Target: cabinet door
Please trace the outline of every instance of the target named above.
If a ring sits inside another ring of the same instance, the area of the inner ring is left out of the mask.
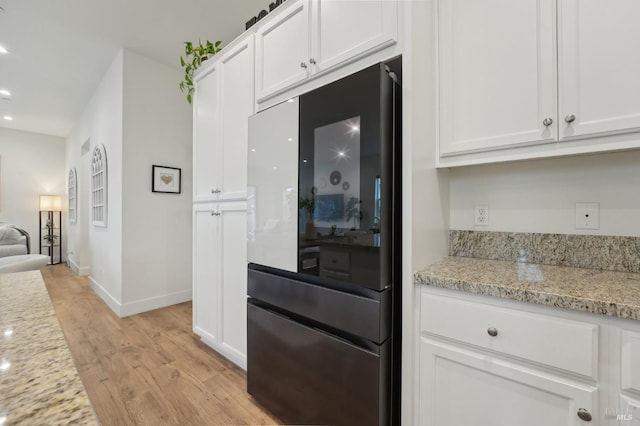
[[[248,119],[254,112],[254,72],[253,36],[249,35],[242,43],[234,46],[218,60],[220,79],[219,91],[220,95],[220,146],[219,155],[222,160],[219,166],[221,170],[221,190],[220,199],[231,199],[246,198]]]
[[[237,364],[246,369],[246,340],[247,318],[246,312],[247,286],[247,256],[246,231],[247,227],[246,202],[225,202],[220,204],[220,219],[219,251],[216,256],[220,261],[220,272],[221,279],[219,308],[221,313],[220,322],[221,326],[220,341],[222,353]]]
[[[311,65],[311,72],[319,72],[375,49],[379,49],[394,43],[397,39],[397,11],[398,5],[396,1],[378,0],[355,1],[351,0],[315,0],[313,4],[311,34],[312,57],[315,63]]]
[[[619,408],[615,408],[607,410],[605,416],[613,425],[615,419],[619,425],[632,426],[640,426],[640,400],[630,398],[623,395],[620,398],[620,403]]]
[[[258,28],[255,34],[256,40],[256,97],[259,101],[297,82],[304,80],[308,76],[309,54],[309,0],[289,0],[281,5],[273,19]]]
[[[561,138],[577,137],[607,133],[622,133],[640,130],[640,53],[640,3],[636,0],[560,0],[559,69]]]
[[[597,389],[592,386],[577,383],[565,378],[540,372],[455,346],[434,341],[423,337],[421,341],[420,368],[420,426],[473,426],[477,425],[508,426],[516,424],[520,426],[533,426],[548,425],[552,426],[581,425],[587,424],[577,416],[578,409],[583,409],[592,414],[597,412]]]
[[[215,63],[201,75],[196,82],[196,90],[193,102],[194,114],[193,143],[193,184],[194,192],[193,201],[205,201],[214,199],[216,189],[219,188],[219,173],[217,163],[219,156],[217,149],[219,137],[219,91],[217,62]]]
[[[218,291],[219,283],[219,270],[220,260],[218,256],[220,251],[218,237],[219,232],[218,228],[219,222],[216,209],[214,205],[209,204],[197,206],[194,210],[193,225],[193,331],[210,344],[216,343],[218,339],[218,309],[220,302]]]
[[[557,141],[556,39],[555,0],[486,0],[482,1],[440,0],[438,4],[439,108],[439,136],[441,156],[546,142]]]

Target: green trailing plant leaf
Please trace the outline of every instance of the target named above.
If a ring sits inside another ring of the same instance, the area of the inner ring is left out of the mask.
[[[186,99],[189,104],[191,104],[193,99],[194,87],[193,76],[196,70],[201,66],[202,62],[210,58],[221,50],[221,41],[212,42],[207,40],[204,45],[199,40],[197,45],[195,45],[191,42],[185,42],[185,57],[180,56],[180,63],[184,70],[185,75],[184,80],[179,85],[180,90],[184,93],[185,91],[187,92]]]

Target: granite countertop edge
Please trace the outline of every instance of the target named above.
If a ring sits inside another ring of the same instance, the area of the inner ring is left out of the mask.
[[[578,311],[640,321],[640,274],[558,266],[531,264],[525,264],[524,268],[533,268],[540,277],[534,281],[518,278],[518,269],[524,266],[515,262],[449,256],[414,274],[414,281],[420,284],[472,293]],[[537,284],[545,288],[536,289]]]

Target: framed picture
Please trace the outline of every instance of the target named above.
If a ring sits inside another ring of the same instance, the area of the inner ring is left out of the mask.
[[[181,169],[177,168],[153,165],[152,168],[152,192],[181,194]]]

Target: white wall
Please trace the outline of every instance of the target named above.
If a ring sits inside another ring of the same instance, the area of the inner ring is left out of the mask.
[[[32,253],[37,253],[38,249],[39,228],[39,196],[43,194],[66,195],[65,146],[64,138],[2,128],[0,128],[0,222],[13,223],[24,228],[31,234]],[[66,229],[63,225],[63,251],[65,243]],[[62,204],[66,211],[66,203]]]
[[[192,240],[192,108],[185,100],[177,86],[182,77],[179,71],[148,59],[125,49],[124,56],[124,132],[123,155],[123,228],[122,251],[123,261],[122,316],[185,301],[191,300]],[[152,165],[182,168],[182,183],[181,194],[152,193],[151,188],[151,177]]]
[[[123,76],[123,52],[119,51],[83,111],[68,139],[66,148],[67,168],[73,167],[77,169],[78,180],[90,179],[89,170],[82,166],[81,147],[88,140],[90,147],[89,156],[97,145],[104,145],[107,158],[108,198],[107,227],[98,227],[83,222],[79,216],[78,223],[68,225],[69,237],[69,258],[77,267],[84,268],[90,267],[90,281],[93,288],[109,305],[115,311],[122,301],[122,172],[123,114],[122,110]],[[89,231],[89,247],[83,247],[79,244],[82,226]],[[79,254],[81,250],[89,250],[90,265],[78,264],[80,260]],[[90,203],[88,194],[78,193],[78,203]]]
[[[451,211],[451,229],[549,233],[618,235],[640,237],[640,151],[623,152],[588,155],[583,156],[456,168],[450,169]],[[575,202],[600,202],[600,229],[587,231],[575,229]],[[473,207],[484,204],[489,206],[489,227],[473,226]]]

